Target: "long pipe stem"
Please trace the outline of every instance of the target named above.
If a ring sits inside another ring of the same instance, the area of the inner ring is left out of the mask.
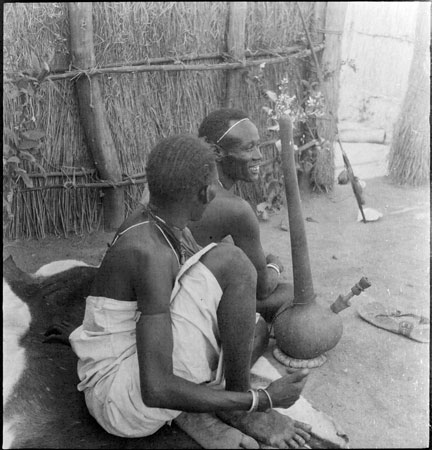
[[[287,115],[279,119],[281,146],[281,156],[287,205],[291,244],[292,263],[293,269],[294,297],[294,305],[305,304],[312,302],[315,298],[305,229],[302,212],[300,194],[298,184],[295,161],[292,124],[291,120]]]

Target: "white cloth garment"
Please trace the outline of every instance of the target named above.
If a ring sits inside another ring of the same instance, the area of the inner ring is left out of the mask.
[[[151,435],[182,412],[180,411],[147,407],[142,401],[140,389],[138,361],[136,349],[136,323],[140,314],[137,310],[137,301],[120,301],[108,298],[89,296],[86,301],[86,310],[83,324],[70,335],[71,346],[78,357],[79,390],[84,391],[87,406],[91,414],[106,431],[112,434],[124,437],[139,437]],[[200,257],[217,244],[210,244],[188,259],[182,267],[176,279],[171,298],[171,314],[173,337],[173,365],[175,374],[185,379],[199,384],[206,383],[217,388],[223,387],[222,355],[217,322],[217,311],[222,291],[214,275],[199,261]]]

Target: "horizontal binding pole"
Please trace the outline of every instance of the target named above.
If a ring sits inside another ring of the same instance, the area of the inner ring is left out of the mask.
[[[96,174],[98,170],[92,169],[87,170],[83,170],[70,173],[60,172],[51,172],[43,174],[44,173],[27,173],[28,176],[32,178],[36,178],[59,177],[63,177],[67,178],[80,177],[92,175]],[[141,178],[146,176],[145,172],[141,172],[143,173],[139,173],[132,175],[124,175],[127,179]]]
[[[278,157],[274,157],[258,164],[260,167],[264,167],[272,164],[278,162],[279,158]]]
[[[127,73],[132,73],[160,71],[164,72],[177,71],[183,71],[222,70],[232,70],[249,67],[256,66],[263,64],[276,64],[286,62],[292,58],[308,56],[312,51],[309,49],[298,50],[298,47],[295,47],[296,51],[294,51],[290,54],[285,56],[276,56],[272,58],[267,58],[256,60],[251,60],[243,62],[207,64],[193,64],[187,65],[181,64],[151,65],[141,65],[133,66],[133,65],[118,67],[92,68],[85,70],[77,70],[68,72],[61,74],[49,75],[39,82],[48,80],[55,81],[53,80],[75,79],[83,75],[89,77],[104,74]],[[320,44],[313,49],[318,51],[324,48],[324,44]],[[13,82],[18,80],[4,79],[4,82]]]
[[[88,188],[114,188],[120,186],[134,185],[146,183],[147,182],[146,178],[134,180],[133,179],[116,182],[106,181],[102,182],[88,183],[84,183],[76,184],[71,182],[67,182],[63,184],[55,184],[22,189],[15,188],[19,193],[26,192],[45,190],[50,189],[59,189],[63,188],[65,189]]]
[[[89,170],[82,170],[70,173],[61,172],[61,171],[57,172],[37,173],[27,173],[28,176],[32,178],[37,178],[58,177],[68,177],[66,178],[75,177],[79,177],[93,175],[97,172],[94,168]]]
[[[259,147],[265,147],[265,146],[274,144],[280,139],[270,139],[272,140],[265,141],[259,144]]]
[[[209,54],[194,55],[174,56],[150,58],[138,61],[133,61],[126,64],[124,63],[112,63],[106,64],[99,69],[116,68],[127,66],[158,65],[163,64],[179,64],[190,61],[198,61],[208,59],[232,59],[231,55],[224,53],[207,53]],[[300,51],[304,48],[296,44],[296,46],[284,47],[272,49],[260,49],[253,51],[249,49],[245,50],[245,57],[250,58],[262,56],[277,56]],[[52,74],[59,75],[72,72],[66,72],[65,68],[59,69],[52,68]],[[17,74],[17,72],[10,72],[5,72],[5,76],[12,76]]]
[[[128,176],[129,179],[118,182],[103,181],[91,183],[75,183],[68,181],[62,184],[55,184],[22,189],[16,188],[16,191],[21,192],[26,192],[50,189],[58,189],[65,188],[63,189],[86,188],[105,188],[138,184],[142,184],[147,182],[145,173],[139,173],[137,174]],[[94,172],[86,172],[71,174],[65,174],[61,172],[48,173],[45,177],[58,177],[62,176],[68,178],[75,176],[84,176]],[[278,157],[276,156],[260,163],[259,166],[266,166],[278,161]],[[45,178],[44,175],[37,173],[28,173],[27,175],[32,178]],[[278,140],[274,139],[262,143],[260,146],[270,145],[275,143]]]
[[[343,33],[343,31],[339,30],[335,30],[327,29],[317,28],[317,30],[316,31],[320,33],[329,34],[342,35]]]
[[[180,64],[189,61],[198,61],[208,59],[232,59],[231,55],[224,53],[207,53],[209,54],[177,56],[167,57],[147,58],[144,60],[132,62],[126,65],[131,66],[164,64],[172,63],[173,64]],[[298,46],[285,47],[273,49],[260,49],[253,51],[249,49],[245,50],[245,57],[248,58],[262,56],[277,56],[281,54],[284,54],[302,50],[302,46]],[[126,64],[120,63],[111,63],[105,65],[104,68],[122,67]]]

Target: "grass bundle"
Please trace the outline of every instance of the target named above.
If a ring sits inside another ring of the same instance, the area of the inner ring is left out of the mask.
[[[430,172],[430,126],[429,122],[430,114],[430,56],[429,47],[430,37],[429,33],[430,9],[427,5],[419,4],[413,59],[409,75],[408,87],[398,120],[395,125],[389,155],[389,174],[394,183],[418,186],[423,185],[429,182]]]
[[[430,134],[429,115],[427,112],[430,107],[429,102],[430,94],[426,93],[426,89],[422,89],[416,84],[410,84],[408,88],[408,95],[404,103],[403,110],[394,128],[392,141],[389,154],[389,173],[392,181],[398,184],[405,184],[415,186],[419,186],[427,184],[430,178]]]
[[[335,167],[334,158],[334,151],[333,144],[332,146],[328,140],[321,147],[321,151],[317,152],[317,156],[315,165],[311,173],[312,187],[317,190],[327,192],[332,189],[334,182]]]

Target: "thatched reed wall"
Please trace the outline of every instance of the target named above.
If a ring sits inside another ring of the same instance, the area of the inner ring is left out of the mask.
[[[43,80],[33,91],[13,93],[4,82],[4,130],[16,130],[20,125],[26,129],[39,129],[46,132],[40,150],[32,153],[46,172],[62,173],[68,177],[31,177],[35,187],[51,184],[61,185],[70,180],[69,189],[62,188],[27,191],[21,180],[13,200],[12,215],[3,227],[6,238],[43,237],[49,234],[85,233],[100,228],[102,212],[99,188],[76,188],[72,185],[98,181],[80,122],[73,79],[52,80]],[[174,133],[187,132],[196,134],[199,123],[212,110],[222,106],[225,94],[226,70],[196,70],[180,72],[143,72],[99,75],[107,117],[125,178],[144,173],[147,153],[159,139]],[[228,9],[228,2],[94,2],[93,7],[94,41],[97,67],[124,66],[154,58],[169,58],[174,62],[185,56],[212,55],[197,62],[210,64],[221,62],[220,55],[226,51],[225,39]],[[18,72],[29,71],[47,61],[52,74],[70,69],[68,12],[66,3],[14,3],[4,5],[4,70],[9,78],[15,78]],[[248,2],[245,48],[251,52],[263,51],[305,43],[302,25],[294,2]],[[266,118],[260,109],[267,102],[251,79],[257,69],[253,67],[243,71],[244,83],[237,99],[237,106],[247,111],[258,125],[263,140],[275,138],[266,128]],[[286,73],[293,82],[293,90],[308,69],[308,56],[303,55],[282,63],[267,65],[265,69],[270,86],[274,88]],[[127,215],[141,199],[144,183],[124,187]],[[250,201],[258,201],[263,186],[238,188]],[[301,7],[308,24],[312,26],[314,2],[302,2]],[[275,155],[274,145],[263,149],[265,160]],[[29,172],[38,172],[34,165],[24,161],[23,166]],[[181,64],[198,63],[192,60]]]

